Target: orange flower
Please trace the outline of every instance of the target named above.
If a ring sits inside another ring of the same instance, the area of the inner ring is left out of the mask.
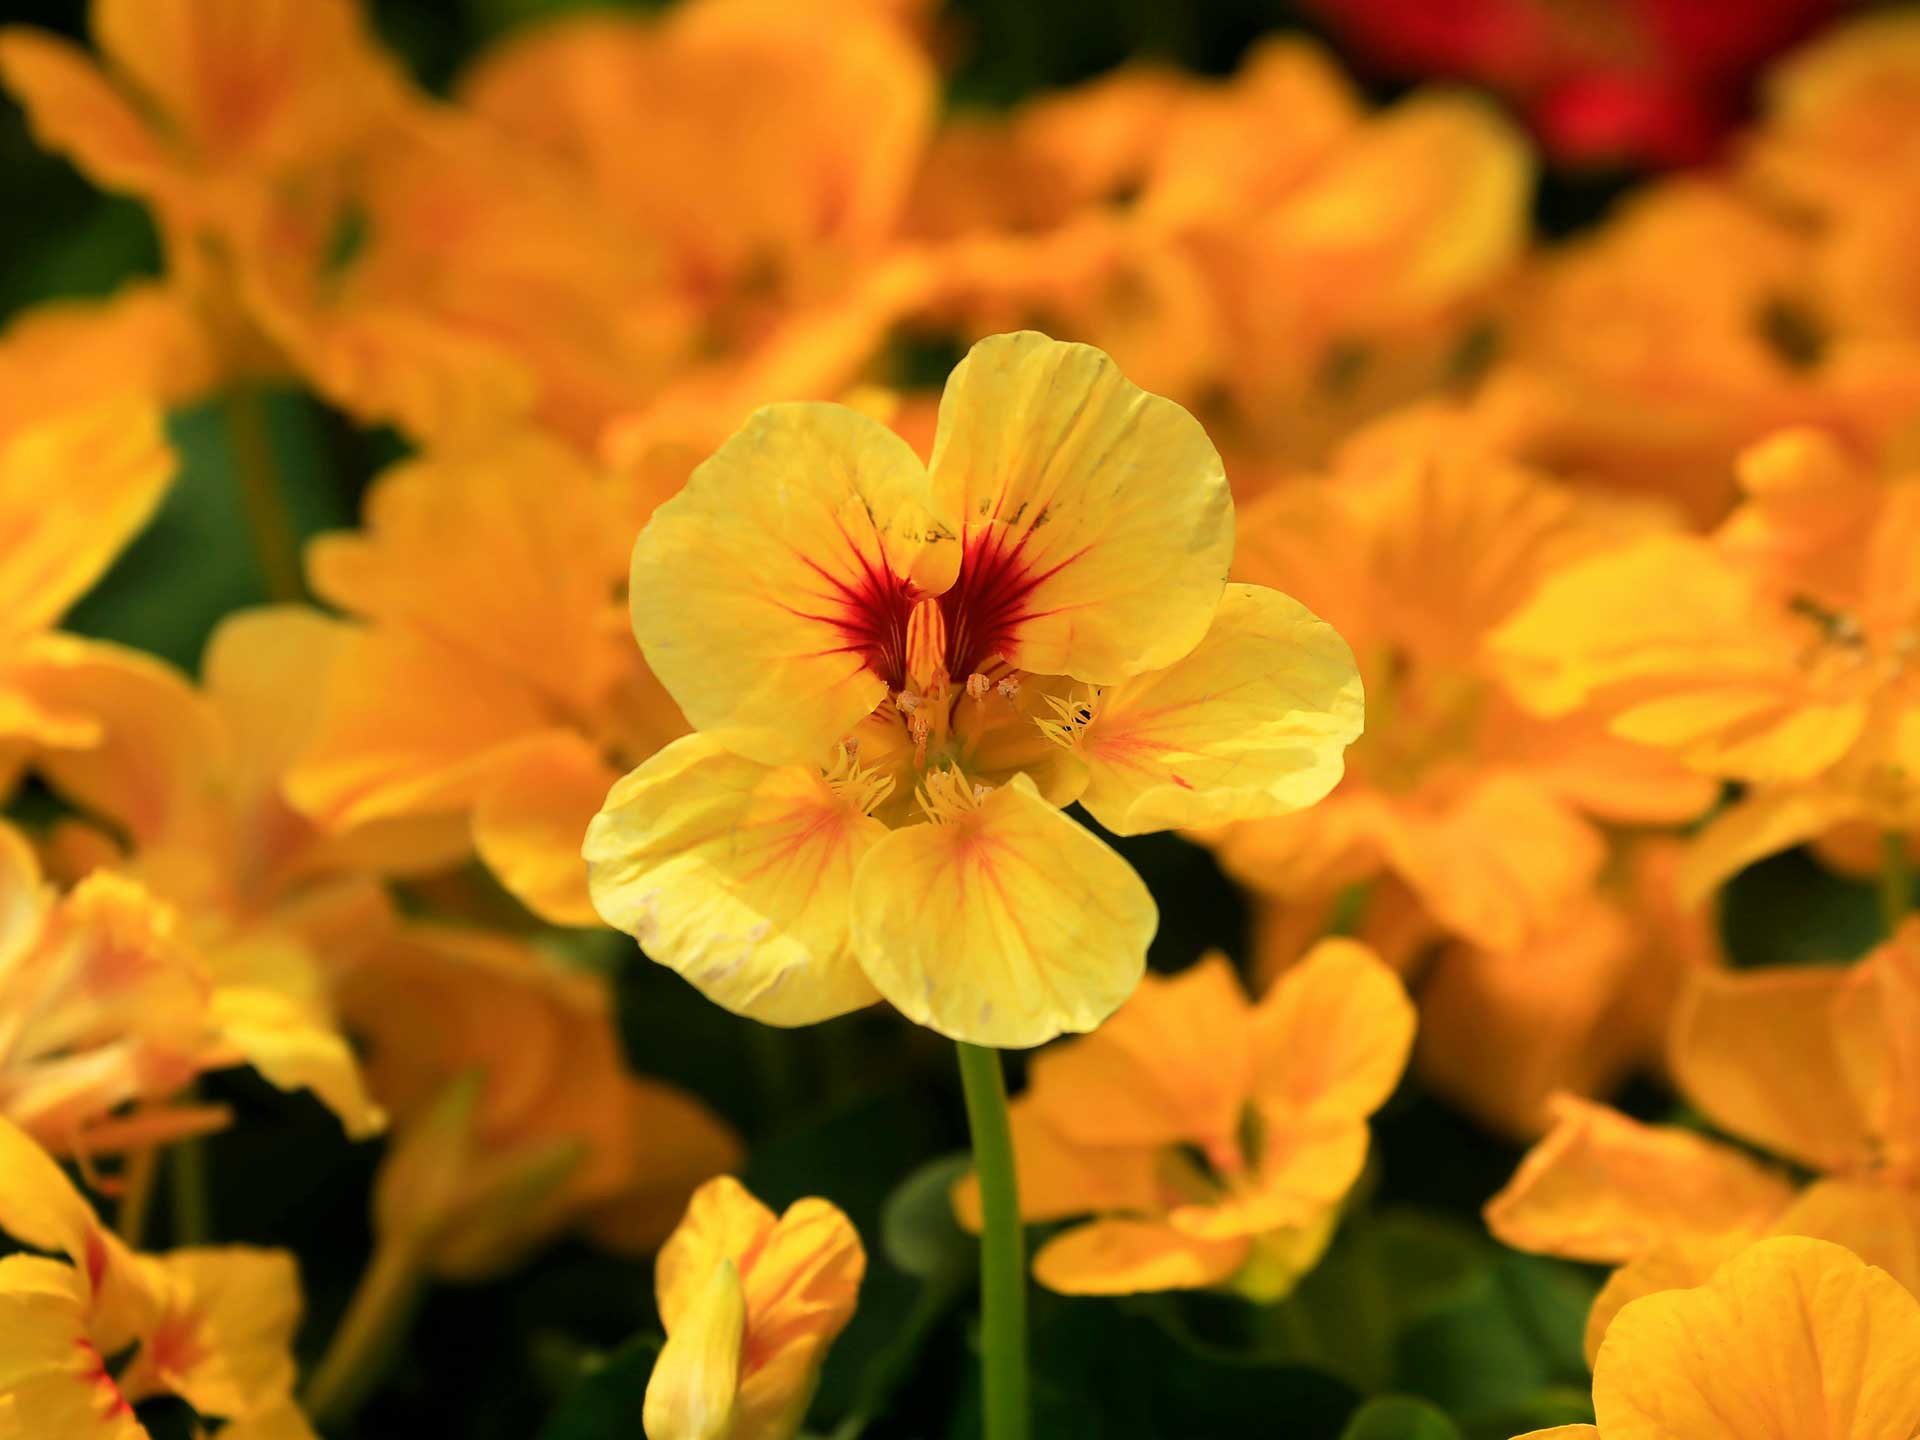
[[[474,845],[501,881],[541,916],[565,925],[594,923],[579,846],[589,823],[616,777],[686,730],[685,721],[634,650],[623,615],[632,494],[553,441],[527,430],[497,437],[483,448],[441,451],[382,476],[368,499],[364,532],[321,537],[309,551],[311,581],[319,595],[367,622],[343,642],[340,664],[309,745],[290,772],[288,794],[330,831],[348,831],[409,817],[445,817],[470,828]]]
[[[376,1187],[375,1215],[381,1243],[411,1250],[434,1274],[472,1280],[498,1274],[564,1231],[579,1231],[614,1249],[644,1253],[666,1235],[693,1185],[738,1163],[740,1146],[730,1130],[699,1102],[666,1084],[630,1075],[624,1065],[605,984],[585,973],[565,970],[525,945],[487,933],[414,925],[373,947],[344,982],[341,1002],[349,1028],[364,1040],[371,1088],[395,1116],[395,1139]]]
[[[642,1417],[647,1440],[792,1440],[801,1430],[828,1348],[853,1315],[866,1260],[858,1234],[844,1214],[824,1199],[801,1199],[778,1217],[728,1175],[700,1187],[656,1261],[656,1295],[667,1338],[649,1381]]]
[[[1530,1433],[1519,1440],[1749,1440],[1760,1435],[1826,1440],[1908,1440],[1920,1425],[1920,1303],[1887,1276],[1836,1245],[1805,1239],[1773,1239],[1739,1253],[1700,1286],[1640,1299],[1622,1310],[1596,1360],[1593,1394],[1598,1426],[1574,1425]]]
[[[1494,640],[1525,698],[1547,713],[1604,719],[1615,735],[1668,751],[1704,774],[1747,782],[1753,789],[1706,828],[1690,860],[1688,884],[1702,894],[1745,865],[1848,821],[1866,820],[1888,831],[1920,826],[1920,569],[1920,475],[1881,478],[1853,462],[1828,436],[1795,430],[1773,438],[1742,457],[1745,502],[1712,537],[1654,535],[1588,558],[1552,577]]]
[[[289,1397],[296,1372],[290,1348],[301,1305],[295,1265],[285,1253],[237,1247],[180,1250],[156,1256],[134,1254],[104,1227],[54,1163],[18,1129],[0,1119],[0,1232],[34,1253],[0,1258],[0,1436],[22,1440],[145,1440],[148,1431],[134,1418],[133,1405],[158,1396],[178,1396],[204,1419],[234,1422],[220,1432],[262,1440],[310,1440],[311,1434]]]
[[[1512,951],[1541,938],[1592,892],[1607,852],[1599,822],[1659,823],[1683,820],[1703,809],[1715,791],[1659,752],[1609,737],[1597,722],[1537,719],[1517,703],[1489,640],[1546,579],[1577,558],[1662,527],[1646,508],[1570,489],[1491,454],[1468,417],[1457,411],[1421,408],[1383,422],[1351,443],[1328,478],[1289,482],[1250,507],[1241,528],[1238,574],[1297,593],[1353,643],[1369,698],[1368,731],[1354,747],[1343,783],[1312,812],[1229,827],[1211,838],[1234,875],[1295,905],[1329,904],[1342,888],[1390,875],[1406,885],[1439,928],[1490,951]]]
[[[1920,1107],[1912,1080],[1920,1070],[1920,920],[1857,966],[1698,972],[1676,1016],[1670,1061],[1682,1092],[1709,1120],[1737,1137],[1815,1171],[1819,1178],[1798,1194],[1785,1178],[1735,1148],[1680,1129],[1647,1127],[1599,1106],[1562,1099],[1556,1126],[1487,1208],[1488,1224],[1509,1245],[1622,1266],[1601,1294],[1588,1328],[1589,1347],[1596,1346],[1619,1305],[1650,1291],[1698,1283],[1734,1248],[1766,1234],[1810,1235],[1846,1244],[1920,1294]]]
[[[1414,1012],[1394,975],[1365,946],[1329,939],[1281,977],[1258,1003],[1249,1003],[1225,958],[1214,955],[1173,979],[1148,975],[1131,1001],[1096,1033],[1034,1057],[1029,1091],[1011,1108],[1023,1215],[1031,1223],[1094,1216],[1046,1242],[1033,1260],[1037,1280],[1065,1293],[1104,1294],[1229,1286],[1263,1302],[1281,1297],[1315,1264],[1332,1235],[1343,1200],[1363,1169],[1369,1140],[1367,1120],[1397,1085],[1414,1035]],[[978,1185],[970,1177],[956,1192],[957,1212],[971,1228],[980,1224]]]

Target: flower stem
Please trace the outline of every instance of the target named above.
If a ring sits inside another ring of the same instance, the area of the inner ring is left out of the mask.
[[[115,1224],[116,1232],[129,1248],[138,1250],[142,1245],[158,1178],[160,1154],[160,1147],[151,1145],[135,1151],[128,1157],[123,1176],[124,1187],[119,1201]]]
[[[1899,831],[1890,831],[1883,836],[1883,860],[1880,879],[1880,895],[1883,924],[1889,936],[1897,930],[1913,905],[1913,875],[1907,849],[1907,837]]]
[[[1028,1440],[1031,1422],[1026,1347],[1026,1286],[1024,1238],[1006,1093],[999,1052],[961,1042],[957,1048],[984,1218],[981,1255],[983,1387],[986,1440]]]
[[[287,508],[264,405],[259,390],[243,382],[228,392],[225,409],[229,446],[247,527],[269,599],[277,603],[302,600],[304,593],[296,535]]]
[[[168,1152],[168,1170],[172,1243],[176,1246],[191,1246],[205,1243],[211,1235],[211,1197],[207,1148],[203,1137],[191,1137],[172,1145]]]
[[[424,1282],[419,1248],[410,1241],[380,1241],[320,1361],[310,1376],[302,1395],[302,1403],[318,1427],[333,1428],[341,1426],[355,1413],[382,1376],[398,1339],[409,1323]]]

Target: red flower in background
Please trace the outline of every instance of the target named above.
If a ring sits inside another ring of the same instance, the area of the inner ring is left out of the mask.
[[[1474,80],[1507,95],[1527,114],[1548,152],[1564,163],[1682,165],[1709,159],[1741,115],[1750,78],[1768,59],[1805,37],[1844,6],[1845,0],[1309,0],[1313,8],[1371,63],[1389,72],[1411,75],[1447,74]]]

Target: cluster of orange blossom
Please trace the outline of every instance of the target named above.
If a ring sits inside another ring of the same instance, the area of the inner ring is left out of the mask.
[[[1369,1123],[1404,1071],[1532,1150],[1486,1217],[1503,1242],[1617,1267],[1588,1325],[1601,1440],[1910,1440],[1920,1414],[1920,921],[1901,926],[1920,802],[1920,20],[1893,11],[1849,21],[1778,66],[1732,159],[1647,185],[1577,240],[1534,241],[1530,149],[1490,102],[1434,91],[1375,109],[1313,42],[1270,38],[1217,80],[1142,63],[992,115],[941,111],[941,17],[919,3],[713,0],[547,21],[503,40],[440,98],[406,77],[351,0],[93,0],[93,52],[23,27],[0,31],[0,75],[42,143],[152,215],[164,269],[106,299],[44,304],[0,332],[0,781],[36,800],[0,822],[0,1230],[26,1252],[0,1259],[0,1437],[140,1437],[135,1404],[170,1394],[229,1440],[295,1440],[352,1407],[404,1298],[426,1282],[496,1276],[563,1232],[657,1260],[662,1349],[643,1407],[650,1440],[792,1440],[866,1268],[860,1236],[826,1199],[774,1214],[738,1185],[742,1143],[699,1099],[628,1068],[605,977],[564,961],[548,927],[613,926],[729,1012],[799,1026],[879,1003],[966,1046],[1042,1050],[1009,1117],[1021,1218],[1057,1223],[1031,1273],[1071,1295],[1213,1288],[1272,1304],[1318,1262],[1369,1160]],[[167,410],[291,382],[411,450],[369,488],[357,529],[316,538],[273,604],[224,619],[194,675],[58,624],[156,510],[175,472]],[[384,1136],[368,1283],[303,1392],[289,1348],[301,1301],[291,1256],[236,1247],[138,1250],[154,1169],[233,1120],[197,1078],[236,1065],[322,1101],[352,1138]],[[1715,897],[1746,866],[1802,844],[1842,872],[1884,870],[1887,942],[1849,965],[1736,972],[1720,952]],[[1143,978],[1155,899],[1106,835],[1183,832],[1258,897],[1254,956]],[[528,915],[398,904],[394,887],[478,860]],[[1645,1068],[1663,1069],[1699,1119],[1649,1126],[1603,1102]],[[903,357],[970,346],[936,395]],[[955,1187],[962,1222],[993,1226],[985,1173]]]

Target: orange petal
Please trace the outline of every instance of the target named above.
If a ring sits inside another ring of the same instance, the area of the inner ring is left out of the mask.
[[[1562,1095],[1555,1104],[1556,1123],[1545,1139],[1532,1149],[1505,1188],[1486,1204],[1487,1224],[1502,1241],[1517,1248],[1601,1263],[1623,1263],[1666,1243],[1738,1233],[1759,1234],[1788,1205],[1793,1193],[1785,1181],[1731,1148],[1678,1129],[1647,1127],[1601,1105]]]
[[[501,770],[480,796],[473,815],[473,840],[481,859],[508,890],[544,920],[561,925],[592,925],[599,921],[588,891],[588,868],[580,852],[589,827],[618,776],[586,741],[573,733],[556,731],[524,742],[500,760]]]
[[[1010,1118],[1015,1149],[1021,1214],[1031,1224],[1102,1212],[1150,1210],[1158,1204],[1157,1159],[1152,1148],[1079,1145],[1064,1137],[1027,1098],[1014,1102]],[[957,1219],[969,1229],[978,1233],[983,1222],[977,1176],[970,1174],[957,1181],[952,1195]]]
[[[88,174],[107,186],[149,195],[166,189],[173,168],[142,117],[113,87],[89,57],[75,46],[26,28],[10,28],[0,35],[0,77],[25,109],[36,140],[47,149],[70,156]]]
[[[1209,1241],[1192,1238],[1164,1224],[1143,1220],[1099,1220],[1073,1228],[1047,1242],[1033,1258],[1033,1276],[1041,1284],[1060,1293],[1083,1295],[1120,1295],[1169,1290],[1206,1288],[1226,1282],[1246,1259],[1250,1243],[1243,1239]]]
[[[1317,944],[1298,964],[1281,975],[1256,1008],[1253,1018],[1256,1092],[1272,1114],[1282,1111],[1302,1124],[1363,1119],[1384,1103],[1399,1083],[1415,1035],[1416,1013],[1398,977],[1366,945],[1330,938]]]

